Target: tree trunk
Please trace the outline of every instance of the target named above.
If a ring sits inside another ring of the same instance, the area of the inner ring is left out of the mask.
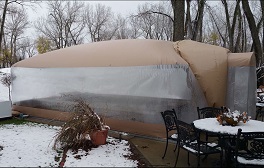
[[[247,33],[246,29],[247,31],[246,20],[245,16],[243,13],[243,17],[244,29],[244,48],[243,52],[247,52],[248,50],[247,37]]]
[[[227,25],[228,34],[229,42],[229,50],[232,52],[234,52],[234,32],[236,24],[237,17],[239,13],[240,9],[239,11],[240,8],[239,3],[240,5],[240,0],[237,0],[235,9],[234,11],[232,25],[231,23],[229,18],[230,18],[229,10],[228,7],[227,2],[226,0],[222,0],[223,6],[224,4],[225,12],[226,19]]]
[[[226,27],[228,32],[229,42],[229,50],[232,51],[233,51],[233,37],[230,35],[232,34],[231,31],[231,26],[230,21],[229,17],[230,18],[228,10],[228,8],[226,0],[222,0],[223,5],[224,5],[226,20],[227,25]]]
[[[195,23],[193,31],[193,36],[192,38],[193,40],[201,42],[202,40],[202,29],[203,17],[205,2],[205,0],[198,0],[198,9],[195,21]]]
[[[250,30],[254,45],[254,48],[256,59],[257,66],[261,61],[262,63],[262,49],[260,41],[258,34],[256,23],[253,15],[251,10],[249,6],[248,0],[242,0],[242,6],[246,16]]]
[[[2,22],[1,23],[0,38],[0,54],[2,51],[2,41],[4,34],[4,27],[6,15],[7,10],[8,0],[5,0],[5,3],[2,16],[2,21],[1,19]]]
[[[173,32],[173,41],[185,40],[184,39],[184,21],[185,5],[185,0],[171,0],[171,2],[174,14]]]
[[[186,12],[185,27],[185,36],[187,39],[191,39],[192,27],[191,23],[190,8],[190,1],[192,0],[186,0],[187,7]]]
[[[221,33],[220,29],[216,21],[212,12],[212,10],[209,6],[208,10],[209,9],[208,11],[210,16],[212,20],[211,21],[215,24],[217,31],[221,38],[223,42],[223,47],[227,48],[226,47],[226,40],[225,36]]]
[[[11,59],[13,60],[12,63],[12,65],[17,62],[17,55],[16,50],[17,52],[17,45],[16,47],[17,41],[17,36],[15,35],[13,43],[14,43],[13,46],[14,50],[13,51],[13,55]]]
[[[262,34],[262,54],[264,51],[263,52],[264,48],[264,1],[262,0],[260,0],[262,12],[262,28],[263,26],[262,31],[263,31]],[[261,63],[263,63],[263,55],[262,57],[261,61],[262,59]]]
[[[241,12],[239,7],[238,12],[238,30],[236,42],[234,48],[234,52],[237,53],[242,51],[242,45],[239,44],[241,44],[240,40],[241,40],[243,30],[242,29],[242,17]],[[240,47],[240,51],[239,49]]]

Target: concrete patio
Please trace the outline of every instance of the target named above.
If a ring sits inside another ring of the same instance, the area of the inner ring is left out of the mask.
[[[147,160],[148,166],[155,167],[174,167],[175,162],[176,158],[176,152],[173,151],[175,147],[175,143],[169,143],[166,155],[164,159],[162,159],[163,154],[165,149],[165,144],[166,144],[165,140],[157,139],[152,139],[144,137],[132,136],[134,137],[130,137],[129,141],[133,144],[146,160]],[[197,160],[195,156],[191,154],[190,155],[190,166],[188,166],[187,159],[187,153],[186,151],[181,149],[177,165],[176,167],[197,167]],[[215,154],[213,155],[209,155],[206,160],[205,159],[203,162],[201,158],[200,165],[202,167],[220,167],[219,162],[219,154]]]

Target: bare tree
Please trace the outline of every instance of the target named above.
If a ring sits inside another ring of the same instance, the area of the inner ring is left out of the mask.
[[[12,10],[9,15],[6,24],[6,35],[7,35],[9,40],[10,48],[12,59],[12,64],[18,61],[18,57],[17,52],[19,47],[18,45],[18,41],[21,40],[22,37],[20,37],[24,34],[25,30],[26,29],[29,22],[28,21],[28,17],[24,9],[23,8],[19,8],[15,6],[12,6]]]
[[[248,0],[242,0],[242,6],[245,13],[251,33],[253,42],[254,49],[256,57],[257,65],[260,63],[264,62],[261,60],[259,59],[263,57],[262,54],[263,54],[261,44],[259,37],[259,32],[257,28],[256,22],[253,15],[249,5]]]
[[[165,2],[161,2],[156,4],[151,5],[149,12],[152,12],[153,21],[154,21],[152,34],[153,34],[154,39],[163,40],[172,40],[173,36],[173,23],[172,16],[173,14],[172,9],[170,4]]]
[[[18,53],[19,51],[19,60],[21,60],[32,57],[33,56],[38,53],[36,52],[35,47],[36,49],[35,44],[35,43],[30,40],[29,38],[26,38],[22,40],[21,41],[19,44]]]
[[[130,33],[128,26],[127,19],[126,19],[119,14],[115,20],[117,27],[117,29],[115,37],[117,39],[128,39],[130,36],[129,32]]]
[[[138,25],[139,19],[138,17],[134,17],[132,14],[129,18],[128,24],[129,26],[129,34],[130,38],[135,39],[140,37],[141,35],[142,37],[142,32],[140,30],[139,23]]]
[[[114,23],[114,14],[111,10],[111,8],[106,6],[99,3],[95,5],[95,9],[92,5],[88,4],[86,5],[84,14],[83,15],[83,22],[84,22],[89,34],[90,34],[90,39],[92,42],[108,40],[112,39],[115,35],[118,28],[118,23],[117,25],[115,21]]]
[[[161,3],[153,4],[147,3],[138,6],[138,10],[136,15],[131,15],[131,17],[130,18],[133,24],[134,30],[137,28],[138,29],[140,33],[139,34],[145,38],[148,39],[168,40],[172,40],[173,29],[173,25],[172,10],[171,6],[168,5],[171,5],[165,2],[159,2]]]
[[[2,14],[1,20],[0,33],[0,54],[2,51],[2,44],[4,36],[4,31],[6,19],[7,14],[8,10],[8,6],[13,3],[21,5],[23,5],[23,1],[21,0],[5,0],[4,2]]]
[[[36,22],[35,27],[39,33],[44,36],[50,39],[55,44],[57,49],[63,48],[82,43],[84,37],[82,33],[84,28],[84,25],[81,18],[81,12],[84,5],[85,4],[75,1],[74,2],[68,1],[67,2],[61,1],[51,1],[47,2],[49,13],[46,17],[42,17]]]
[[[208,15],[209,16],[205,18],[206,23],[207,22],[204,27],[206,28],[204,40],[205,43],[208,43],[221,46],[226,47],[226,39],[228,38],[226,33],[224,24],[223,23],[223,19],[221,18],[225,18],[220,14],[222,13],[216,14],[215,10],[216,7],[211,7],[210,5],[206,4],[206,6],[205,10],[207,11]],[[219,8],[219,4],[217,7],[218,8]]]
[[[194,20],[192,20],[191,16],[191,12],[190,8],[191,4],[191,0],[186,0],[187,7],[186,11],[185,26],[185,36],[190,39],[197,41],[202,41],[203,29],[203,25],[204,11],[206,0],[198,0],[193,2],[197,4],[193,5],[195,6],[195,11],[192,11],[192,13],[196,13],[195,16]],[[196,8],[197,5],[197,10]]]
[[[9,0],[5,0],[4,6],[2,14],[1,22],[0,37],[0,53],[2,50],[2,41],[4,34],[4,27],[6,15],[7,9],[7,7],[10,2],[7,1]]]
[[[141,6],[138,6],[138,15],[134,16],[137,17],[138,17],[138,24],[142,33],[142,36],[146,39],[155,39],[154,36],[155,21],[154,20],[155,16],[150,13],[149,11],[151,11],[151,4],[147,3],[146,3]]]
[[[182,40],[186,38],[198,41],[202,41],[203,31],[203,18],[204,14],[205,0],[200,0],[194,1],[198,7],[197,9],[191,11],[190,8],[191,4],[191,0],[186,0],[187,5],[186,18],[184,18],[185,10],[185,0],[171,0],[170,8],[173,10],[168,10],[168,8],[164,8],[164,2],[157,5],[151,5],[147,3],[138,10],[138,17],[140,17],[141,21],[140,23],[141,27],[146,26],[142,29],[145,37],[146,38],[163,39],[175,41],[176,40]],[[194,19],[191,18],[191,13],[197,13]],[[164,37],[164,33],[166,34]],[[172,34],[172,38],[170,37]]]
[[[229,48],[233,53],[234,49],[234,34],[237,21],[237,17],[240,16],[241,16],[240,9],[240,0],[237,0],[236,2],[235,9],[234,11],[232,24],[231,24],[229,11],[228,4],[226,0],[222,0],[222,2],[224,6],[226,18],[226,23],[227,29],[229,40]]]
[[[211,21],[213,29],[216,34],[215,35],[219,36],[220,42],[219,40],[219,45],[229,49],[232,52],[247,52],[250,50],[248,49],[249,43],[247,42],[251,41],[251,37],[249,34],[249,29],[243,13],[243,11],[241,11],[241,0],[234,1],[230,1],[222,0],[217,6],[213,6],[211,7],[210,5],[206,4],[206,11],[208,11],[209,17]]]

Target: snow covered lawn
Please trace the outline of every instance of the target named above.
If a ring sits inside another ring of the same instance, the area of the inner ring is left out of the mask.
[[[60,128],[60,127],[34,123],[26,123],[28,124],[16,125],[10,124],[0,125],[0,167],[58,167],[61,159],[60,160],[54,159],[62,156],[62,151],[56,151],[52,149],[54,141],[54,137]],[[118,139],[111,138],[113,137],[108,137],[106,145],[102,145],[87,152],[80,150],[76,153],[73,153],[70,149],[67,153],[66,161],[63,167],[133,167],[137,167],[139,161],[135,161],[128,158],[128,156],[132,154],[130,151],[130,147],[127,141],[123,140],[120,143]],[[0,101],[9,101],[8,94],[8,88],[6,87],[0,82]],[[10,68],[4,68],[0,70],[0,76],[1,78],[5,73],[10,73]]]
[[[55,134],[59,129],[60,127],[34,123],[29,123],[25,124],[19,125],[8,124],[0,126],[0,166],[3,167],[58,167],[60,160],[56,161],[55,157],[62,157],[61,151],[56,151],[52,149]],[[138,161],[129,160],[126,156],[131,154],[129,145],[127,141],[123,140],[120,143],[118,139],[111,138],[113,137],[108,137],[106,145],[102,145],[87,152],[80,150],[74,154],[70,149],[67,153],[66,161],[64,165],[66,167],[108,167],[137,167]]]

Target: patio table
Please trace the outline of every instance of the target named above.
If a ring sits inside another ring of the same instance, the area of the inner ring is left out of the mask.
[[[244,131],[242,132],[263,132],[264,130],[264,122],[256,120],[250,120],[245,123],[241,122],[238,123],[237,126],[222,125],[220,124],[219,123],[216,118],[203,118],[205,119],[201,119],[193,121],[194,125],[197,129],[202,130],[207,132],[211,132],[226,135],[236,135],[239,128],[240,128]]]
[[[204,132],[208,132],[215,133],[219,135],[219,141],[222,142],[226,140],[231,141],[229,142],[234,142],[239,128],[240,128],[244,131],[242,132],[263,132],[264,130],[264,122],[256,120],[250,120],[247,122],[246,123],[240,122],[235,126],[223,125],[219,124],[219,123],[216,118],[203,118],[205,119],[200,119],[193,121],[195,128]],[[226,151],[226,162],[229,166],[231,163],[231,152],[229,148],[227,148],[227,146],[223,144],[220,144],[222,148]]]

